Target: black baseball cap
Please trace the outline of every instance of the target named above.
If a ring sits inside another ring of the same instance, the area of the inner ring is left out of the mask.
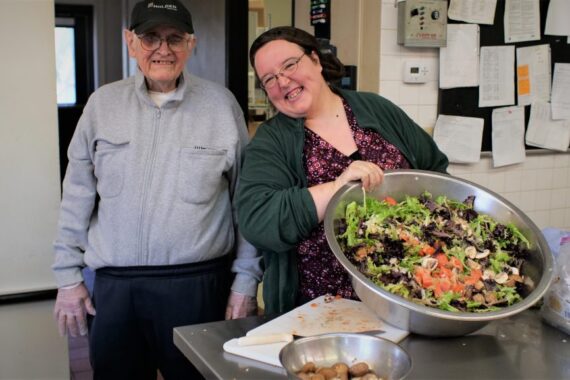
[[[134,30],[136,34],[141,34],[155,27],[162,25],[168,25],[190,34],[194,32],[191,15],[187,8],[179,1],[175,0],[156,0],[152,1],[146,0],[137,3],[133,9],[131,16],[131,23],[130,30]]]

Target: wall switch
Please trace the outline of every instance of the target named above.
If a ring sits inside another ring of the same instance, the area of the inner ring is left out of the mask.
[[[429,72],[429,68],[426,62],[422,61],[415,60],[405,61],[404,70],[404,77],[403,81],[406,83],[426,83],[428,76]]]

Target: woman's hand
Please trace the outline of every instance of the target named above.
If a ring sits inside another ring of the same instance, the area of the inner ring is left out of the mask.
[[[384,173],[380,167],[373,163],[362,161],[354,161],[348,166],[342,174],[333,181],[313,186],[308,189],[313,198],[317,212],[319,222],[323,221],[326,208],[330,200],[333,196],[342,186],[351,181],[355,181],[360,180],[364,189],[369,190],[373,189],[383,183]]]
[[[334,192],[335,192],[348,182],[360,180],[362,183],[362,187],[366,190],[371,190],[379,186],[383,181],[384,173],[380,167],[373,163],[365,161],[353,161],[348,167],[340,176],[335,179],[334,184]]]

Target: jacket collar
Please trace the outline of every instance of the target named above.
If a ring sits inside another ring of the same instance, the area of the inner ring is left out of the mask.
[[[191,81],[191,77],[185,68],[178,79],[178,84],[174,94],[170,100],[163,105],[163,107],[168,107],[183,100],[186,89],[188,88]],[[141,70],[137,69],[135,76],[135,90],[139,98],[146,103],[156,106],[153,102],[148,93],[148,89],[146,83],[145,78]]]

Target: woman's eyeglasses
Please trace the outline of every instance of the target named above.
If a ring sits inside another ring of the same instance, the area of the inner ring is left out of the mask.
[[[289,76],[293,74],[297,70],[299,62],[305,54],[304,52],[300,57],[292,58],[286,61],[280,69],[277,74],[269,74],[260,79],[260,84],[262,88],[266,90],[274,87],[278,80],[280,76]]]
[[[180,52],[187,49],[190,38],[182,36],[176,34],[170,35],[164,38],[158,36],[154,34],[145,34],[141,35],[137,35],[140,41],[142,48],[148,51],[153,51],[159,49],[163,41],[166,42],[168,47],[174,52]]]

